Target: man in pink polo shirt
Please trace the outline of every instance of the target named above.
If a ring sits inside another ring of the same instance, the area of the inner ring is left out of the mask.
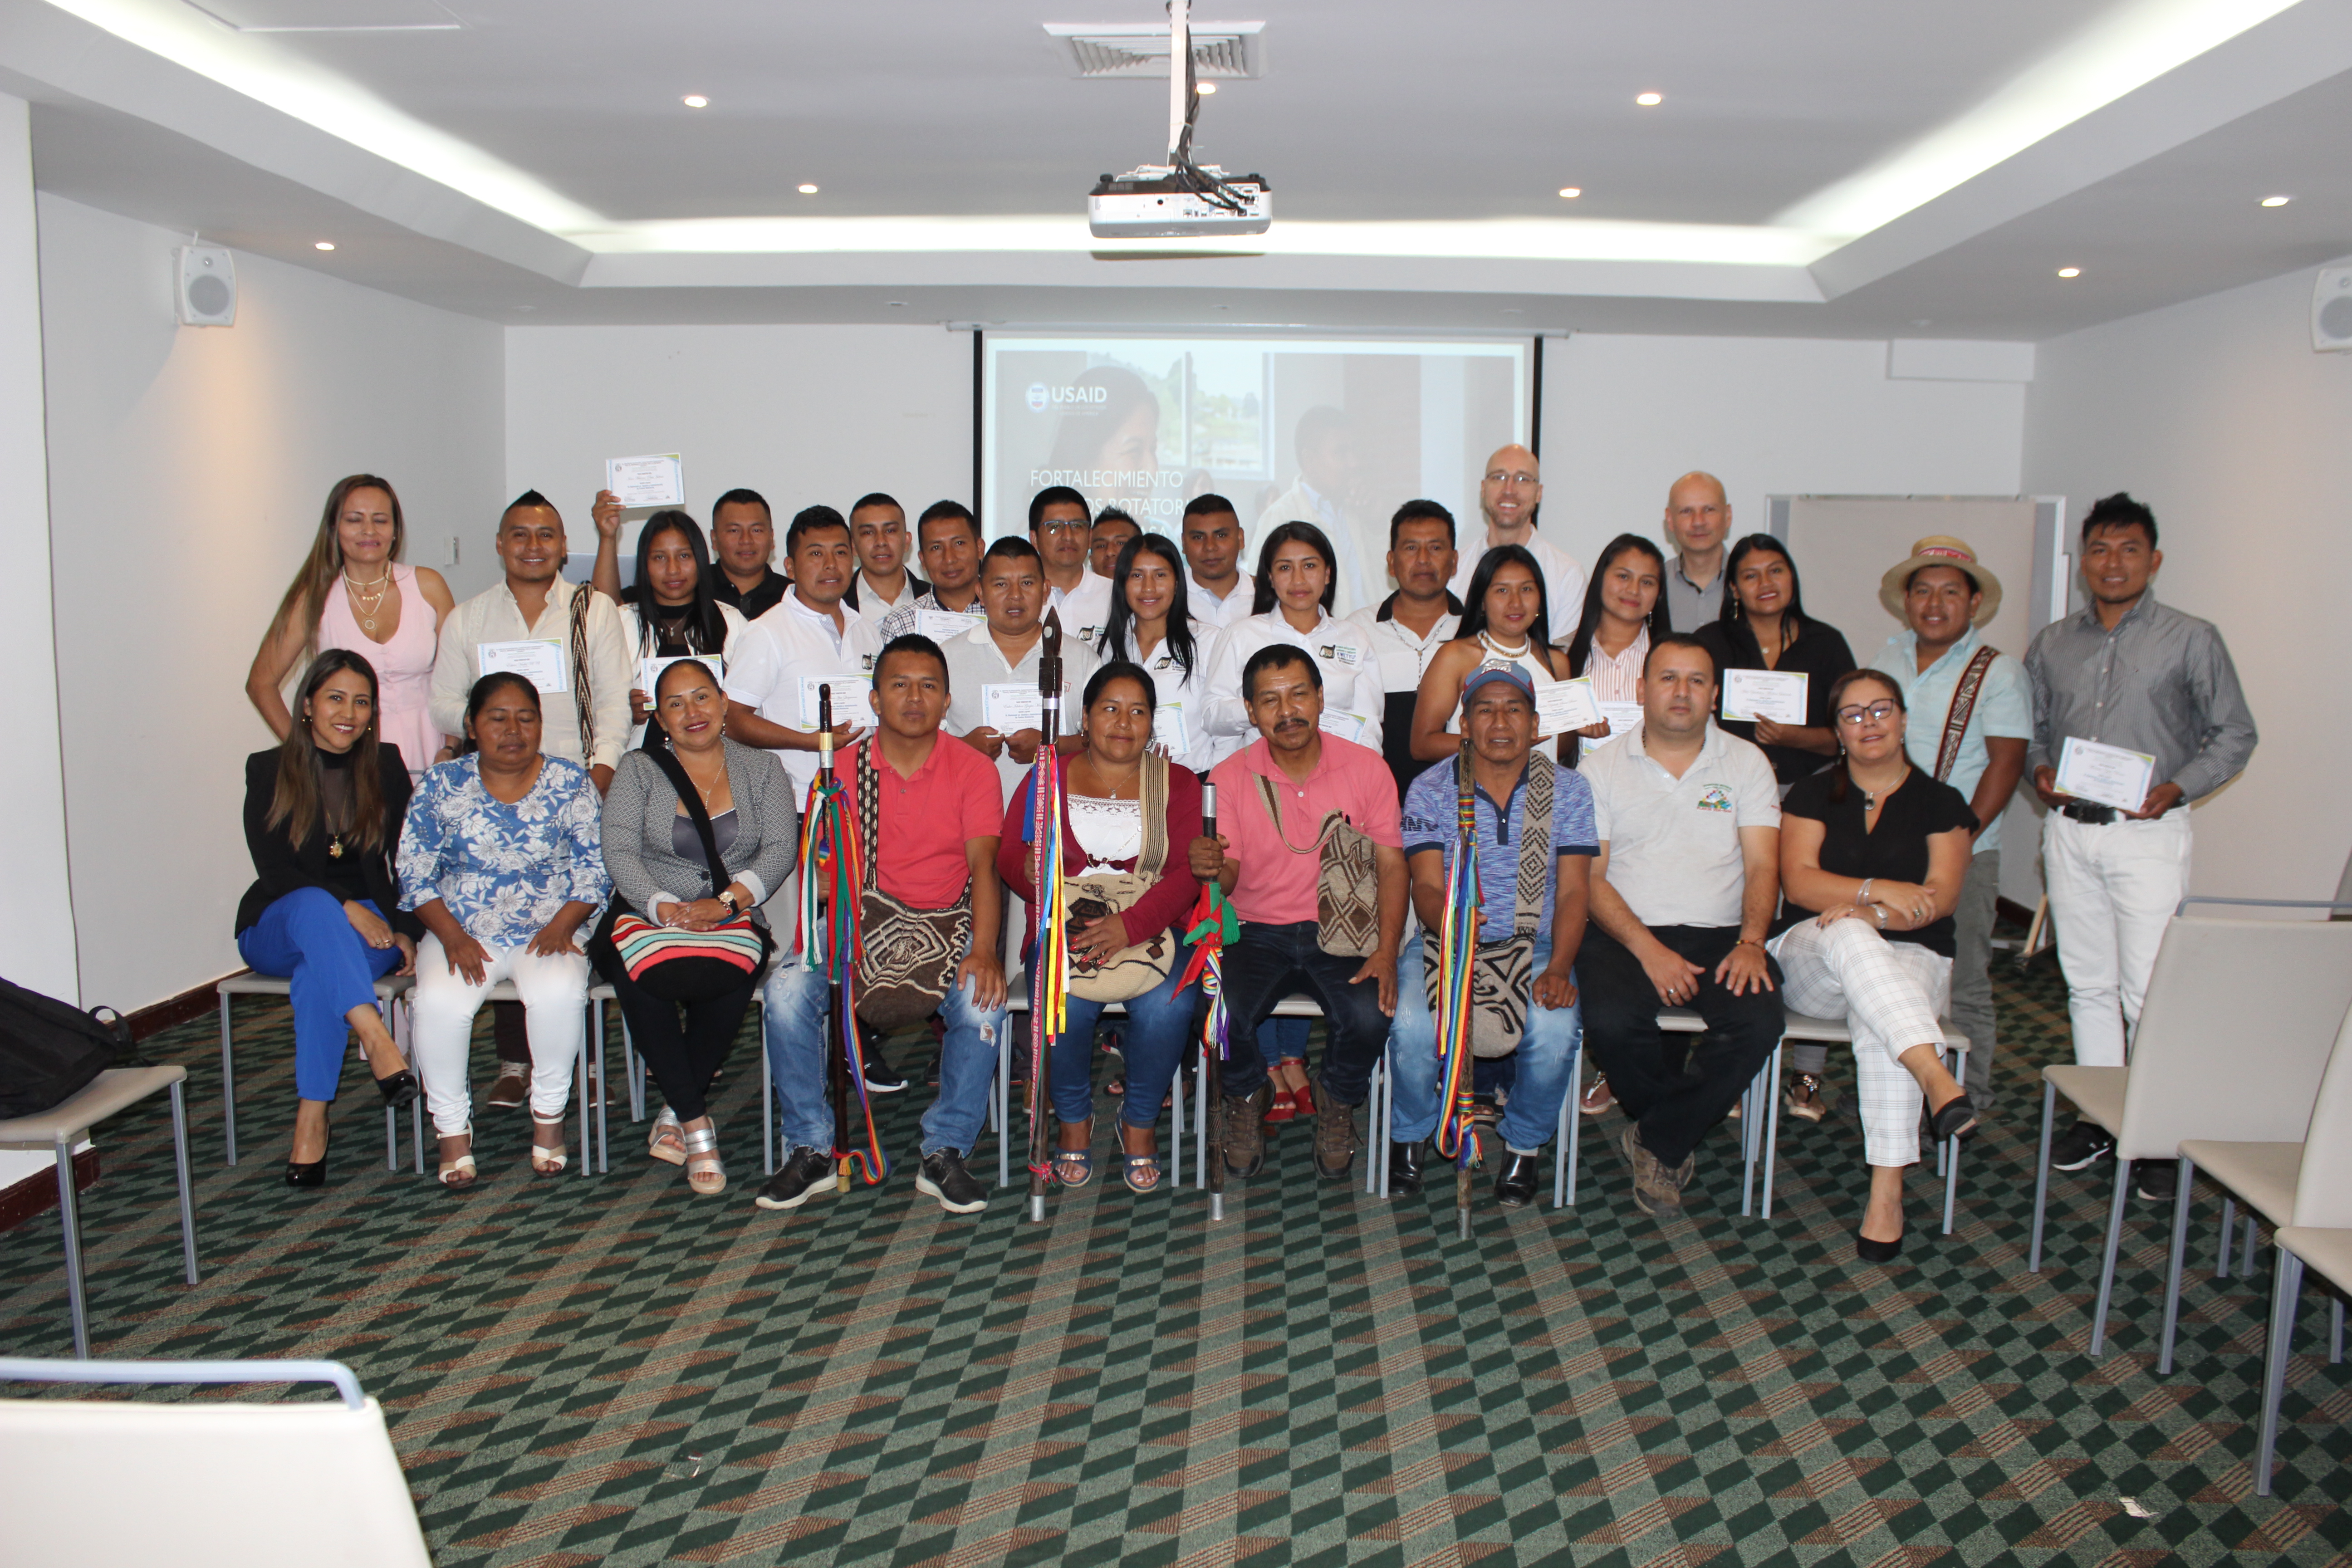
[[[1405,917],[1408,882],[1394,779],[1380,752],[1322,731],[1323,684],[1318,665],[1298,647],[1276,642],[1253,654],[1242,671],[1241,689],[1260,739],[1213,769],[1223,836],[1194,840],[1189,858],[1197,878],[1220,878],[1241,921],[1240,940],[1224,952],[1223,982],[1234,1049],[1223,1069],[1226,1170],[1236,1176],[1253,1176],[1264,1164],[1263,1119],[1272,1093],[1255,1032],[1283,997],[1302,993],[1319,1005],[1329,1029],[1316,1112],[1315,1161],[1319,1176],[1345,1179],[1360,1142],[1353,1112],[1365,1100],[1395,1011],[1397,959]],[[1335,956],[1320,947],[1317,889],[1322,826],[1333,812],[1373,840],[1376,854],[1378,937],[1370,957]]]
[[[907,634],[883,647],[874,674],[874,703],[878,727],[868,740],[848,749],[837,766],[853,782],[871,757],[877,802],[875,879],[880,889],[919,910],[950,910],[970,895],[971,942],[940,1007],[945,1028],[939,1097],[921,1121],[921,1162],[914,1185],[953,1214],[984,1209],[987,1194],[964,1164],[985,1121],[1007,998],[1000,946],[1001,900],[995,865],[1002,816],[996,769],[982,753],[940,731],[950,700],[947,660],[935,641]],[[831,1152],[835,1126],[825,1087],[824,1019],[831,991],[826,976],[789,953],[775,968],[764,991],[764,1037],[789,1155],[755,1200],[759,1207],[786,1210],[834,1187]]]

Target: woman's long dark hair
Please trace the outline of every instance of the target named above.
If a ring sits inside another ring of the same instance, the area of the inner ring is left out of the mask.
[[[642,527],[637,544],[635,584],[624,590],[621,602],[637,606],[640,630],[638,658],[655,657],[659,649],[654,626],[656,604],[649,583],[650,552],[656,539],[664,533],[678,532],[687,538],[697,565],[693,595],[682,621],[685,643],[697,653],[718,654],[723,650],[727,631],[713,592],[713,568],[705,532],[689,514],[679,509],[664,509],[650,515]]]
[[[698,670],[713,686],[723,690],[717,674],[699,658],[687,658],[665,667],[656,679],[655,690],[648,695],[652,698],[652,708],[638,749],[644,751],[674,750],[671,739],[659,719],[660,688],[667,684],[672,673],[680,668],[689,668]]]
[[[1271,569],[1276,552],[1283,544],[1295,541],[1307,544],[1318,552],[1327,567],[1327,584],[1319,600],[1320,608],[1328,615],[1335,602],[1337,572],[1335,551],[1327,535],[1314,523],[1297,521],[1285,522],[1271,530],[1260,546],[1252,614],[1265,615],[1276,609],[1279,602],[1273,587]]]
[[[1766,533],[1751,533],[1736,542],[1727,551],[1723,570],[1723,592],[1717,622],[1727,627],[1744,625],[1746,617],[1737,593],[1738,571],[1747,556],[1759,550],[1778,554],[1787,563],[1790,575],[1789,606],[1783,613],[1783,647],[1792,645],[1806,621],[1801,601],[1801,579],[1791,554],[1782,542]]]
[[[1833,732],[1837,727],[1836,713],[1838,706],[1844,694],[1852,686],[1866,681],[1877,682],[1887,690],[1896,709],[1907,715],[1907,703],[1897,681],[1884,672],[1871,668],[1847,671],[1836,679],[1830,686],[1827,698]],[[1843,803],[1848,796],[1852,784],[1848,759],[1841,738],[1838,757],[1833,768],[1834,777],[1830,786],[1829,796],[1833,803]]]
[[[1457,638],[1476,638],[1488,626],[1484,600],[1495,575],[1503,565],[1521,564],[1530,573],[1538,593],[1538,611],[1528,627],[1531,647],[1548,647],[1550,642],[1547,583],[1541,566],[1525,545],[1507,544],[1490,548],[1479,562],[1464,595],[1464,612],[1456,635]]]
[[[478,751],[478,742],[473,732],[474,724],[480,711],[499,689],[510,686],[525,693],[535,709],[543,710],[537,689],[526,677],[510,670],[501,670],[481,677],[470,688],[462,727],[464,731],[459,755],[471,754]]]
[[[1604,578],[1618,558],[1630,552],[1645,554],[1658,563],[1659,591],[1645,622],[1653,647],[1669,629],[1664,554],[1655,542],[1640,535],[1623,532],[1606,545],[1587,584],[1579,623],[1567,646],[1571,679],[1583,676],[1600,621],[1604,614],[1602,604]]]
[[[351,750],[351,821],[345,825],[325,824],[332,831],[347,833],[362,854],[375,854],[390,841],[379,763],[379,689],[377,674],[364,656],[350,649],[331,649],[317,657],[306,671],[292,706],[293,722],[280,749],[272,802],[264,822],[268,828],[286,825],[289,840],[299,847],[322,820],[322,763],[313,740],[307,707],[328,679],[341,671],[352,671],[365,679],[371,699],[371,715]]]
[[[1164,536],[1140,531],[1122,547],[1111,574],[1111,610],[1097,651],[1108,660],[1138,659],[1139,651],[1129,647],[1129,630],[1135,618],[1126,595],[1126,584],[1139,552],[1158,556],[1170,566],[1174,585],[1167,617],[1165,647],[1185,678],[1191,678],[1199,652],[1190,629],[1187,568],[1176,543]]]

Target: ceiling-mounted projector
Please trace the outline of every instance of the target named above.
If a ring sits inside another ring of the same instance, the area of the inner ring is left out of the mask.
[[[1122,175],[1103,174],[1088,196],[1090,234],[1098,238],[1215,238],[1260,235],[1268,231],[1272,218],[1270,186],[1260,174],[1230,178],[1219,165],[1194,163],[1190,151],[1200,102],[1194,55],[1190,43],[1189,0],[1171,0],[1169,151],[1166,163],[1139,165]]]

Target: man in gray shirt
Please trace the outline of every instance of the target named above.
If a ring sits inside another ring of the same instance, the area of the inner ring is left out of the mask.
[[[2155,515],[2146,505],[2121,492],[2096,501],[2084,519],[2080,563],[2090,605],[2037,633],[2025,659],[2033,703],[2033,734],[2027,759],[2035,791],[2051,808],[2043,834],[2044,879],[2068,989],[2076,1062],[2086,1066],[2123,1066],[2128,1028],[2136,1026],[2164,929],[2189,885],[2191,849],[2190,803],[2215,791],[2245,768],[2257,741],[2255,725],[2221,637],[2213,626],[2158,603],[2150,585],[2162,563]],[[2152,756],[2151,788],[2137,811],[2096,805],[2060,792],[2056,775],[2069,737]],[[2081,1170],[2112,1152],[2112,1140],[2095,1125],[2079,1121],[2052,1143],[2052,1163],[2058,1169]],[[2139,1194],[2151,1201],[2173,1202],[2177,1167],[2170,1162],[2142,1162],[2135,1175]]]
[[[1732,513],[1722,481],[1705,472],[1693,471],[1677,479],[1670,489],[1664,519],[1665,530],[1675,549],[1675,559],[1665,574],[1670,625],[1675,631],[1694,633],[1718,618],[1724,590],[1723,567]]]

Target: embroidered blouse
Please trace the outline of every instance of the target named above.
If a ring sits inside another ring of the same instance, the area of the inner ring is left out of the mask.
[[[436,765],[426,772],[410,805],[402,829],[397,860],[402,910],[414,910],[440,899],[467,934],[492,947],[526,945],[568,900],[601,906],[612,889],[601,851],[601,802],[584,768],[566,759],[543,754],[539,775],[523,797],[511,805],[496,799],[484,785],[475,755]]]

